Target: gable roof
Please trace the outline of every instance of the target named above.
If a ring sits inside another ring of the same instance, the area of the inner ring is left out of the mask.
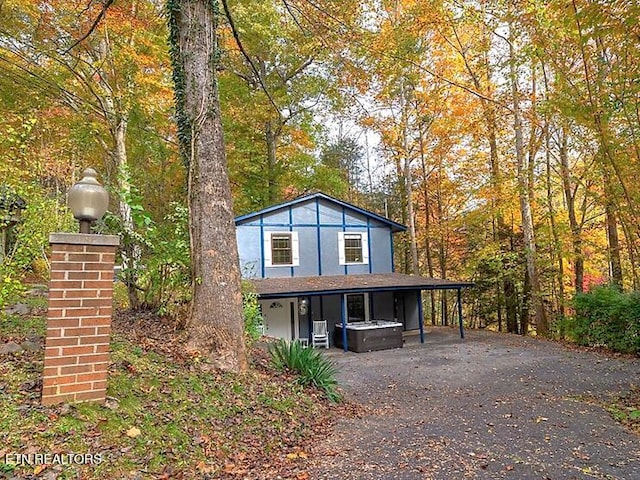
[[[241,222],[269,213],[282,209],[297,205],[315,199],[321,199],[336,204],[372,219],[374,219],[389,226],[393,232],[400,232],[408,230],[406,226],[370,211],[366,210],[344,201],[335,198],[321,192],[317,192],[299,197],[290,201],[274,205],[261,210],[236,217],[235,220],[236,225]]]

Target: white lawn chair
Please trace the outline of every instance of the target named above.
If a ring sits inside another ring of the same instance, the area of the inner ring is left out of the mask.
[[[312,342],[312,346],[315,347],[319,345],[321,346],[323,345],[327,348],[329,348],[329,339],[327,325],[326,321],[320,320],[322,321],[313,321]]]

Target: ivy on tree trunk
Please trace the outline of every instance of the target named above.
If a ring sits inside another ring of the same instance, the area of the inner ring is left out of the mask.
[[[209,0],[168,0],[168,11],[178,125],[181,152],[188,168],[191,250],[193,270],[193,297],[190,317],[187,325],[189,333],[189,347],[207,353],[215,367],[228,371],[244,370],[247,364],[244,344],[240,277],[230,188],[224,146],[216,72],[218,61],[216,30],[218,14],[216,3]]]

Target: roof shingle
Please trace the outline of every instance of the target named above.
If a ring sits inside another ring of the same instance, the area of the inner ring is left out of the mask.
[[[255,279],[249,279],[255,288],[256,292],[260,297],[267,298],[306,295],[334,294],[364,292],[404,290],[435,290],[464,288],[473,286],[473,283],[395,273],[385,273],[383,274],[367,274],[297,277],[290,277]]]

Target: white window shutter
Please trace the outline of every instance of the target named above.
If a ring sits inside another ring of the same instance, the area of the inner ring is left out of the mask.
[[[265,232],[264,239],[264,263],[265,267],[271,267],[272,265],[272,261],[271,238],[271,233],[269,232]]]
[[[338,245],[339,263],[340,265],[344,265],[346,264],[345,253],[344,236],[344,232],[338,232]]]
[[[293,231],[291,234],[291,238],[292,260],[292,266],[299,266],[300,262],[299,249],[299,245],[298,232]]]
[[[363,264],[368,264],[369,262],[369,252],[368,243],[369,241],[367,233],[362,233],[361,236],[362,253],[363,259]]]

